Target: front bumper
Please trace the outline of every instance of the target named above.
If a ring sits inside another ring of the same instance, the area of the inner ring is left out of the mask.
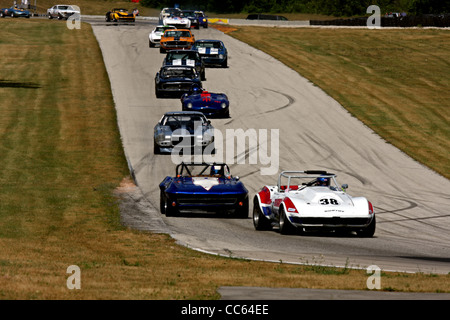
[[[207,65],[218,65],[222,64],[227,60],[227,56],[224,55],[223,54],[221,58],[219,55],[201,55],[201,58],[204,64]]]
[[[191,88],[194,83],[192,82],[167,82],[165,83],[160,83],[156,88],[159,94],[164,94],[173,95],[178,94],[181,96],[182,94],[190,92]]]
[[[371,223],[374,216],[366,217],[304,217],[290,216],[289,219],[294,226],[299,227],[309,227],[332,228],[363,228],[367,227]]]
[[[183,105],[182,111],[195,111],[202,112],[205,116],[212,117],[227,117],[229,114],[229,107],[223,108],[200,107],[196,107],[188,108],[187,107]]]
[[[228,211],[234,211],[243,208],[246,202],[247,195],[239,194],[193,194],[183,193],[181,194],[169,194],[168,205],[180,211],[205,211],[209,212]]]
[[[161,48],[165,50],[188,49],[190,49],[191,48],[193,44],[192,42],[184,41],[162,41],[164,42],[160,42]]]

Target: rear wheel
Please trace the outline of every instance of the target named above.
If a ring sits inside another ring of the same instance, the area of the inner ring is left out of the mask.
[[[374,216],[371,222],[366,228],[359,230],[356,232],[359,237],[373,237],[376,227],[376,217]]]

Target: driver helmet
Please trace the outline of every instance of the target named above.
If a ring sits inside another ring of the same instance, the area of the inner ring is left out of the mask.
[[[213,175],[221,175],[221,167],[219,166],[212,166],[211,169],[210,174]]]
[[[199,85],[195,84],[191,87],[192,94],[193,93],[199,93],[203,92],[203,90]]]
[[[330,179],[327,177],[318,177],[317,180],[317,185],[320,186],[329,186],[330,184]]]

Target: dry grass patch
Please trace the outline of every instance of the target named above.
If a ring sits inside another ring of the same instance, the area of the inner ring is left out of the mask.
[[[342,104],[345,108],[375,131],[386,140],[416,159],[444,176],[450,178],[450,81],[448,75],[450,71],[450,34],[448,30],[422,29],[371,30],[365,29],[276,28],[235,26],[237,30],[228,34],[271,55],[295,70],[321,88]]]

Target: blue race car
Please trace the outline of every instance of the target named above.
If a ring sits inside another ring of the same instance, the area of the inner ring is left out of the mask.
[[[211,163],[202,163],[192,164],[182,163],[176,166],[176,173],[174,177],[167,176],[159,185],[160,191],[160,207],[161,213],[167,216],[175,216],[181,212],[205,211],[220,212],[232,212],[236,217],[243,218],[247,218],[249,206],[248,197],[248,191],[238,177],[233,177],[230,172],[228,165],[224,164]]]
[[[223,93],[212,93],[204,90],[200,87],[194,84],[190,92],[183,94],[181,98],[182,108],[183,111],[195,111],[202,112],[205,116],[210,117],[221,117],[226,118],[230,117],[229,106],[229,101],[227,95]]]
[[[19,17],[31,18],[31,14],[28,10],[22,9],[20,9],[14,6],[13,6],[9,8],[4,8],[0,9],[0,17],[3,18],[7,16],[11,16],[12,18]]]
[[[197,51],[191,50],[183,50],[170,50],[166,55],[163,61],[162,66],[194,66],[201,77],[202,81],[206,80],[205,71],[205,67],[203,62]]]
[[[204,28],[208,28],[208,20],[203,11],[195,11],[195,15],[196,14],[199,26],[202,26]]]
[[[202,86],[201,75],[197,71],[195,67],[191,66],[163,66],[160,70],[155,77],[155,94],[157,98],[160,98],[167,95],[176,96],[179,98],[182,94],[190,92],[193,85]]]
[[[219,65],[225,68],[229,65],[227,63],[228,59],[228,55],[227,50],[223,42],[219,40],[214,40],[203,39],[199,40],[196,40],[190,50],[196,50],[199,54],[203,61],[206,66],[210,66]]]

